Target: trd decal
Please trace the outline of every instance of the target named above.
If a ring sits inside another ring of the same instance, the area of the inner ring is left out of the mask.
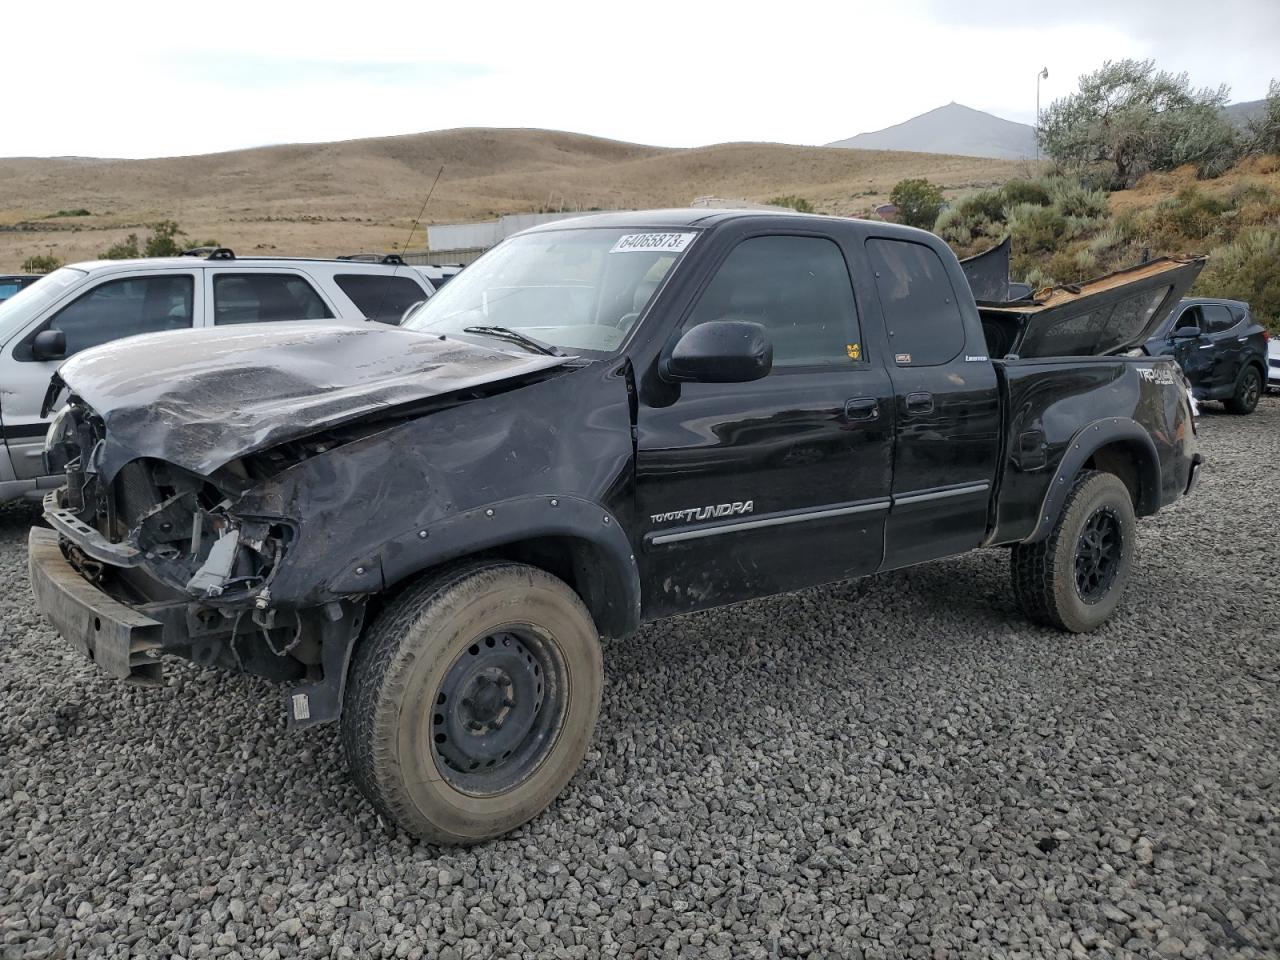
[[[1174,384],[1175,381],[1172,369],[1166,365],[1158,368],[1138,368],[1136,372],[1144,381],[1160,384]]]
[[[753,499],[743,502],[736,502],[690,508],[651,515],[651,521],[656,524],[676,521],[689,522],[708,519],[748,514],[753,512]]]

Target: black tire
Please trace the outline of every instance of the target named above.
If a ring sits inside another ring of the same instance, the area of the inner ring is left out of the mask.
[[[1238,378],[1233,396],[1223,403],[1228,412],[1238,415],[1246,415],[1252,413],[1257,407],[1262,390],[1263,379],[1256,367],[1251,365],[1245,367]]]
[[[470,844],[499,836],[530,820],[551,803],[578,770],[592,736],[600,704],[604,673],[598,633],[582,601],[564,582],[536,567],[501,561],[464,563],[431,576],[400,594],[376,618],[354,652],[341,721],[341,738],[353,779],[382,817],[417,837],[437,844]],[[510,746],[505,756],[492,752]]]
[[[1039,543],[1015,545],[1011,553],[1011,575],[1014,594],[1025,614],[1034,621],[1078,634],[1094,630],[1110,617],[1123,595],[1136,557],[1136,521],[1131,497],[1125,484],[1113,474],[1086,470],[1076,477],[1051,534]],[[1117,549],[1109,554],[1097,546],[1099,538]],[[1102,557],[1111,556],[1115,562],[1103,569]]]

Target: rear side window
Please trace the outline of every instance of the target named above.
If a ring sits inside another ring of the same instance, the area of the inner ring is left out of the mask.
[[[334,277],[337,285],[347,295],[366,318],[390,324],[398,324],[409,307],[428,298],[426,292],[410,278],[397,275],[345,274]]]
[[[964,347],[965,335],[962,316],[957,298],[941,258],[928,246],[913,242],[874,238],[867,241],[866,246],[887,328],[891,353],[899,365],[928,366],[944,364],[956,357]]]
[[[766,236],[744,240],[731,251],[699,299],[685,325],[687,329],[704,322],[728,319],[757,322],[764,326],[773,345],[775,366],[847,365],[862,356],[852,287],[843,254],[835,243],[828,239],[797,236]]]
[[[318,294],[303,277],[291,274],[247,273],[243,274],[219,273],[213,279],[215,324],[221,325],[271,321],[310,320],[331,318],[332,314]]]
[[[1200,308],[1202,317],[1201,330],[1203,334],[1213,334],[1225,332],[1235,326],[1236,319],[1227,306],[1219,304],[1202,304]]]
[[[71,302],[41,326],[40,330],[62,330],[66,339],[66,356],[115,340],[140,334],[190,328],[193,322],[194,279],[190,274],[168,274],[111,280],[98,285]],[[34,332],[14,353],[19,360],[32,360],[30,342],[36,337]]]

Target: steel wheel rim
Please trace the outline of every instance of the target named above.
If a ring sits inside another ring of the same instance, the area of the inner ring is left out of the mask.
[[[567,672],[563,656],[553,639],[530,625],[508,626],[481,636],[460,653],[447,670],[434,696],[428,746],[436,768],[448,783],[459,791],[478,796],[495,795],[511,790],[530,776],[551,753],[564,719]]]
[[[1116,581],[1123,557],[1123,527],[1119,517],[1111,507],[1101,507],[1088,518],[1077,540],[1075,559],[1076,588],[1082,600],[1090,604],[1100,602],[1108,593]]]

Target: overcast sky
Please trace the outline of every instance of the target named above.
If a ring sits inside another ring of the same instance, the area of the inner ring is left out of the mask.
[[[1049,68],[1041,90],[1044,103],[1074,90],[1077,76],[1112,58],[1153,58],[1163,68],[1188,71],[1196,85],[1230,84],[1233,100],[1257,100],[1280,70],[1280,0],[1058,0],[1053,3],[927,0],[736,2],[508,2],[289,3],[213,1],[6,3],[0,73],[9,115],[0,128],[0,157],[61,155],[142,157],[191,154],[276,143],[344,139],[465,126],[543,127],[673,147],[742,140],[823,143],[889,125],[953,100],[1015,120],[1034,122],[1036,72]]]

